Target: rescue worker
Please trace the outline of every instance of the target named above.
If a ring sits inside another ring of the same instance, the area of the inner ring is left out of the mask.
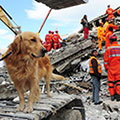
[[[45,42],[44,46],[48,52],[49,51],[50,51],[52,47],[51,43],[52,45],[52,35],[50,30],[47,35],[45,37]]]
[[[115,18],[113,14],[113,12],[114,12],[116,11],[111,8],[110,9],[110,5],[106,6],[108,7],[106,11],[106,15],[107,14],[109,19],[114,19]]]
[[[107,47],[110,46],[110,42],[109,38],[113,33],[113,28],[111,27],[109,27],[109,29],[106,35],[105,48],[105,49],[109,48]]]
[[[114,101],[116,99],[118,101],[120,101],[120,66],[119,68],[120,62],[120,46],[117,42],[117,38],[114,34],[112,35],[111,35],[109,39],[110,39],[111,45],[105,50],[104,59],[104,65],[106,72],[107,70],[108,78],[108,86],[109,86],[108,90],[111,96],[111,100]]]
[[[104,40],[105,42],[105,35],[103,27],[103,23],[101,22],[99,23],[100,25],[97,30],[98,42],[99,51],[103,50],[102,49],[102,41]]]
[[[52,38],[54,36],[54,32],[52,31],[51,30]]]
[[[88,39],[89,31],[89,25],[87,17],[87,15],[84,15],[84,16],[81,21],[81,23],[83,26],[84,36],[84,40],[87,39]]]
[[[61,48],[61,44],[59,40],[64,41],[62,39],[58,33],[57,29],[55,32],[56,32],[53,36],[52,40],[53,38],[53,49],[54,49],[57,50],[55,49]]]
[[[52,42],[51,45],[53,49],[53,41],[54,43],[53,39],[54,33],[55,32],[51,31],[51,40]]]
[[[117,16],[120,16],[120,9],[118,9],[116,13]]]
[[[106,29],[109,24],[109,18],[106,18],[106,21],[103,28],[104,28],[104,32],[106,32]]]
[[[110,19],[109,24],[106,29],[105,36],[109,30],[109,27],[112,27],[114,31],[115,30],[118,30],[119,26],[118,25],[114,25],[114,21],[112,19],[111,21]]]
[[[92,93],[93,91],[92,96],[92,98],[95,105],[100,104],[103,102],[99,100],[99,96],[100,86],[101,72],[102,74],[101,66],[99,62],[96,57],[97,57],[97,50],[95,49],[93,49],[91,53],[91,58],[89,60],[89,71],[91,72],[89,72],[91,76],[93,84]]]

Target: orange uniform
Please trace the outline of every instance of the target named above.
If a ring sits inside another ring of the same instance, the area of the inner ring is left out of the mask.
[[[110,26],[111,27],[116,30],[120,27],[118,25],[114,25],[111,23],[107,26],[105,34],[106,35],[109,30]]]
[[[114,19],[115,18],[113,14],[113,12],[114,12],[116,11],[111,8],[109,8],[106,10],[106,14],[108,14],[108,18],[110,19]]]
[[[120,8],[117,12],[118,15],[120,15]]]
[[[102,40],[106,41],[105,40],[105,36],[104,38],[105,35],[104,30],[102,26],[99,26],[97,30],[98,40],[98,44],[99,50],[102,50]]]
[[[110,42],[109,37],[114,33],[112,31],[108,31],[106,35],[105,48],[106,50],[109,45],[110,47]]]
[[[61,48],[61,43],[60,45],[59,38],[62,42],[63,41],[59,34],[57,32],[55,35],[54,33],[52,40],[53,38],[53,47],[55,50],[59,48]]]
[[[109,88],[108,89],[109,91],[111,96],[115,95],[117,93],[119,96],[120,94],[120,45],[116,42],[118,41],[114,41],[105,51],[104,58],[104,65],[106,72],[107,70],[108,76],[108,84]]]
[[[109,24],[107,20],[104,25],[104,30],[106,33],[106,29]]]
[[[46,41],[44,45],[44,46],[48,52],[49,51],[50,51],[52,47],[51,45],[52,43],[52,34],[48,33],[45,37],[45,41]]]

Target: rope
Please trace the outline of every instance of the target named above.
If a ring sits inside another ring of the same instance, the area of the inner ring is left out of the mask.
[[[9,52],[9,53],[0,59],[0,61],[4,60],[6,58],[10,55],[11,55],[12,51]]]

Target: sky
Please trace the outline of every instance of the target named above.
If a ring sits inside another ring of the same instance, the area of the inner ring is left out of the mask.
[[[110,4],[113,9],[114,9],[120,6],[120,0],[89,0],[88,3],[75,6],[59,10],[52,10],[52,11],[49,16],[40,33],[40,36],[43,41],[44,41],[45,36],[48,32],[50,30],[55,31],[56,29],[58,30],[60,35],[66,35],[77,31],[81,29],[82,27],[80,23],[81,18],[86,14],[88,17],[88,21],[89,21],[105,13],[108,4]],[[34,0],[0,0],[0,4],[10,15],[17,24],[18,26],[22,26],[21,27],[22,32],[27,31],[38,32],[42,23],[48,12],[50,8],[41,3],[39,3]],[[0,49],[7,48],[12,41],[14,40],[15,36],[13,32],[1,21],[0,22]]]

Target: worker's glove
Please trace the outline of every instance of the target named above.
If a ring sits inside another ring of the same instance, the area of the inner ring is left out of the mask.
[[[98,39],[101,40],[100,36]]]

